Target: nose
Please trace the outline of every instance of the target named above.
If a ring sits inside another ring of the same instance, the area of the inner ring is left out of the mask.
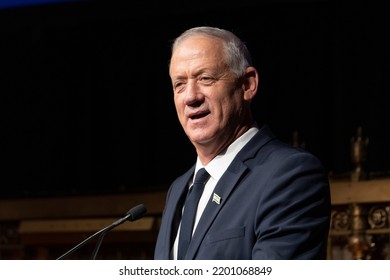
[[[185,104],[189,106],[195,106],[198,104],[202,103],[204,99],[204,95],[201,92],[198,85],[197,84],[195,79],[192,79],[188,81],[185,93]]]

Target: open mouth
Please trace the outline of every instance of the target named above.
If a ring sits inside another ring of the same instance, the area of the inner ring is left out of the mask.
[[[201,112],[194,114],[190,115],[190,119],[199,119],[204,117],[208,115],[210,113],[206,112]]]

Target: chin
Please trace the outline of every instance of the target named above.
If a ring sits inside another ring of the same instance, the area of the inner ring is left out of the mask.
[[[202,135],[196,134],[194,135],[193,133],[191,137],[189,137],[192,143],[194,144],[203,145],[207,144],[211,142],[213,138],[208,135],[206,135],[203,133]]]

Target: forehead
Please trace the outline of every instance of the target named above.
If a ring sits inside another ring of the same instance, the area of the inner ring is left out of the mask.
[[[199,35],[196,35],[183,39],[177,46],[173,51],[170,64],[171,69],[179,70],[180,68],[185,67],[194,66],[198,64],[202,64],[205,66],[209,63],[215,63],[215,61],[222,62],[223,54],[223,46],[222,41],[217,38]]]

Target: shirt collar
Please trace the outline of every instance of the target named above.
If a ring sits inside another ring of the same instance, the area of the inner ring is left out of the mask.
[[[198,157],[197,158],[195,169],[195,174],[201,168],[205,167],[205,168],[212,178],[216,180],[220,180],[219,179],[227,169],[235,157],[239,152],[249,141],[259,130],[257,126],[255,125],[252,127],[228,146],[226,150],[217,156],[205,166],[203,166]]]

